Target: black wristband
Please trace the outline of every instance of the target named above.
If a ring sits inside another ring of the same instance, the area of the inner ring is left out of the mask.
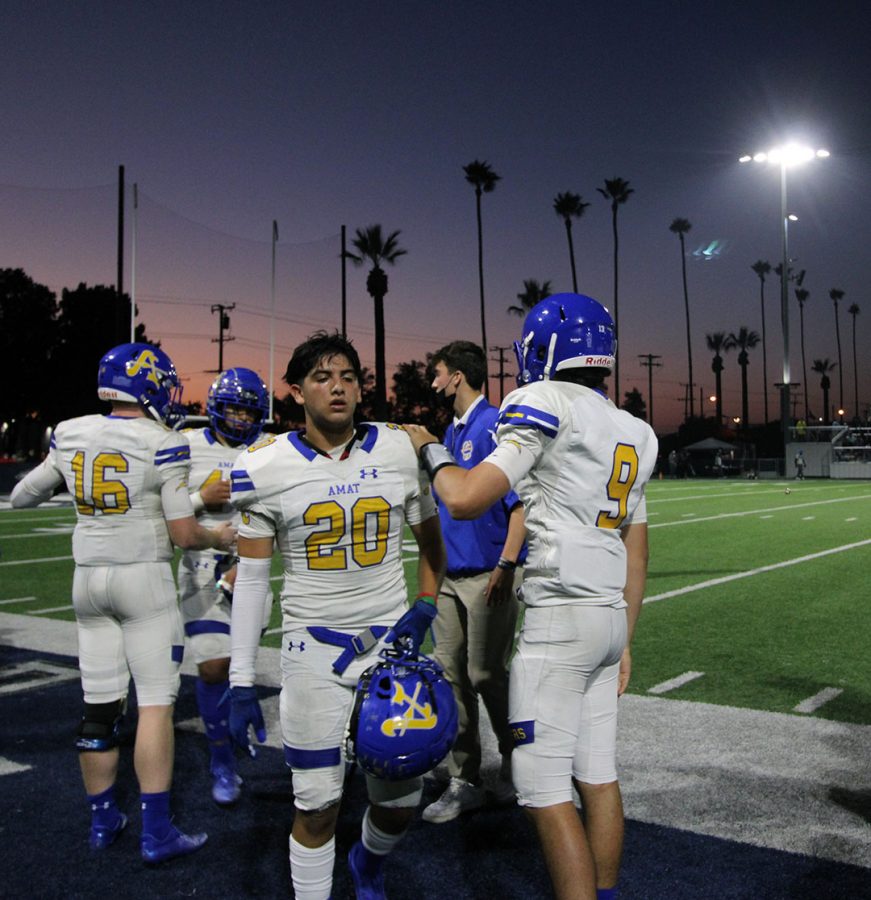
[[[509,560],[503,557],[500,557],[497,563],[497,567],[504,570],[509,571],[514,571],[518,565],[516,561]]]
[[[420,450],[420,460],[422,468],[427,472],[431,481],[434,481],[436,473],[442,468],[449,466],[457,466],[458,464],[448,448],[437,442],[433,441],[422,446]]]

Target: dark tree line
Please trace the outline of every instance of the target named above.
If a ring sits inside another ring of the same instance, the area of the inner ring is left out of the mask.
[[[96,374],[99,360],[108,349],[129,339],[130,299],[125,293],[119,298],[113,287],[80,283],[75,289],[63,288],[59,302],[54,291],[36,282],[21,269],[2,268],[0,272],[0,380],[5,387],[0,396],[0,455],[34,455],[39,452],[46,429],[61,419],[105,410],[105,405],[96,397]],[[136,328],[136,340],[149,341],[142,323]]]

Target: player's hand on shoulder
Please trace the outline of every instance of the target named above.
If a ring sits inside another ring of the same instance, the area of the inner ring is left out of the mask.
[[[411,440],[414,447],[415,451],[419,453],[421,447],[428,443],[436,442],[437,438],[433,435],[423,426],[419,425],[408,424],[401,426]]]
[[[219,479],[202,486],[199,492],[205,506],[209,509],[219,509],[230,500],[230,481]]]

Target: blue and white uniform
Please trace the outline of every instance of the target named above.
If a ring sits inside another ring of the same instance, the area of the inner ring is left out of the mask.
[[[407,609],[407,589],[401,560],[404,524],[416,525],[436,515],[432,496],[407,436],[399,427],[382,424],[362,424],[348,445],[327,454],[317,450],[298,432],[266,437],[238,456],[231,478],[233,503],[241,512],[240,538],[276,538],[285,569],[281,598],[283,621],[281,720],[286,760],[292,769],[295,803],[302,810],[322,809],[340,798],[344,771],[341,748],[359,674],[376,660],[385,633]],[[254,632],[240,636],[234,615],[232,642],[231,684],[242,686],[254,684],[256,645]],[[357,656],[349,648],[352,638],[363,633],[375,638],[370,649]],[[397,795],[407,791],[406,782],[395,782]],[[417,794],[401,804],[414,805],[419,797],[419,788]]]
[[[617,407],[598,391],[568,382],[542,381],[525,385],[506,397],[499,412],[498,447],[486,461],[500,467],[522,500],[530,539],[521,597],[527,608],[517,653],[512,664],[510,680],[510,720],[515,733],[514,774],[521,805],[545,806],[572,799],[570,776],[592,784],[615,781],[617,674],[626,639],[624,588],[627,575],[626,553],[619,530],[628,524],[646,522],[644,488],[655,466],[658,442],[650,426]]]

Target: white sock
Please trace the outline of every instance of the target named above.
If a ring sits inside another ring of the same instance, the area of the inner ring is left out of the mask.
[[[332,887],[332,877],[335,855],[335,837],[331,838],[327,843],[317,848],[308,848],[296,842],[291,834],[289,841],[290,868],[294,893],[297,900],[329,900]]]
[[[376,855],[384,856],[390,853],[406,834],[405,830],[399,834],[390,834],[383,831],[373,824],[371,820],[371,807],[367,807],[362,824],[362,843],[367,850]]]

